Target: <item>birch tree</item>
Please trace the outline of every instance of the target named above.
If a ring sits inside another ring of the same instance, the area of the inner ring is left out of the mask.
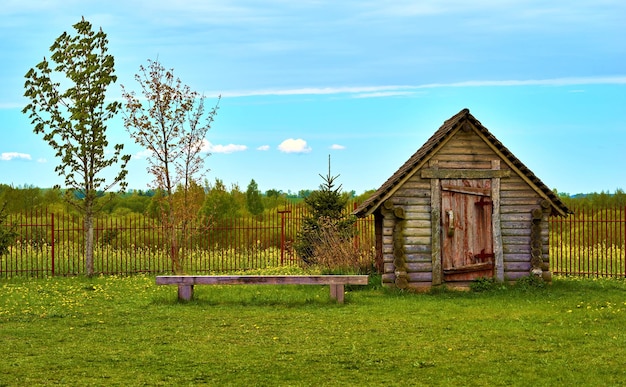
[[[94,275],[94,264],[93,251],[94,243],[93,220],[100,207],[98,203],[98,192],[107,191],[117,185],[125,190],[126,165],[131,156],[122,154],[123,144],[117,144],[110,148],[107,138],[107,121],[116,115],[121,106],[119,102],[105,103],[106,92],[110,84],[116,82],[117,78],[114,74],[114,57],[107,53],[108,40],[102,29],[94,33],[90,23],[84,19],[74,25],[75,36],[65,32],[57,38],[50,48],[51,54],[50,60],[45,59],[26,73],[25,95],[31,102],[22,110],[31,120],[35,133],[43,135],[43,139],[53,148],[60,161],[54,171],[65,178],[65,186],[78,195],[68,195],[68,200],[81,211],[84,217],[85,261],[86,276]],[[118,171],[108,182],[103,175],[107,168],[118,166]]]
[[[140,66],[140,70],[135,79],[140,87],[140,97],[133,91],[129,91],[122,85],[122,94],[125,101],[125,112],[124,125],[134,141],[149,151],[148,162],[148,171],[154,178],[152,186],[163,193],[160,208],[162,222],[168,232],[169,250],[173,271],[179,274],[183,271],[180,254],[179,231],[184,238],[186,226],[197,216],[197,212],[188,209],[196,199],[192,193],[200,178],[205,174],[204,163],[207,153],[203,152],[206,135],[217,112],[218,104],[206,112],[204,105],[205,97],[194,91],[174,76],[173,69],[167,70],[157,61],[148,60],[148,66]]]

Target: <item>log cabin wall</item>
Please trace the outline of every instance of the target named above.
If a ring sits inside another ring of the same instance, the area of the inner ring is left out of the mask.
[[[433,271],[441,270],[433,265],[433,249],[436,254],[441,254],[437,249],[438,242],[433,244],[431,191],[431,179],[422,177],[417,170],[409,179],[402,184],[380,209],[383,219],[382,233],[383,237],[382,250],[384,264],[383,283],[401,288],[427,288],[433,285]],[[541,208],[543,198],[519,175],[511,173],[509,177],[500,179],[499,215],[502,249],[503,280],[512,281],[528,275],[533,266],[531,262],[531,229],[533,224],[532,211]],[[493,148],[472,128],[466,125],[465,129],[459,129],[420,169],[428,168],[428,164],[435,165],[440,169],[471,169],[484,170],[492,168],[494,160],[498,160],[502,170],[510,170],[509,166]],[[548,270],[548,213],[544,212],[540,221],[541,269]],[[394,208],[403,208],[405,219],[399,219],[394,213]],[[398,243],[398,232],[403,242],[403,250]],[[549,272],[543,274],[544,278],[549,278]]]
[[[353,212],[358,217],[375,214],[377,259],[382,272],[383,285],[404,288],[426,288],[448,282],[468,282],[486,273],[500,281],[514,281],[529,274],[540,275],[549,281],[549,216],[568,216],[571,212],[563,202],[477,120],[470,114],[468,109],[463,109],[444,123],[377,191]]]

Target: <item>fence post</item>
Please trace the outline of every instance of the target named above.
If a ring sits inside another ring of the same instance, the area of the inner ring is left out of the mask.
[[[51,225],[50,223],[51,229],[51,271],[52,276],[55,276],[55,230],[54,213],[51,213]]]
[[[278,212],[281,216],[281,266],[284,266],[285,240],[285,214],[287,213],[291,213],[291,211],[289,210],[279,210]]]

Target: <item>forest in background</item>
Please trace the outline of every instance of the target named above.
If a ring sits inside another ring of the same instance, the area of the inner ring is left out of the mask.
[[[301,190],[296,193],[272,189],[262,192],[258,188],[257,184],[253,179],[243,191],[237,184],[227,188],[221,179],[217,178],[212,182],[205,180],[202,185],[195,185],[194,189],[200,194],[195,196],[202,203],[197,203],[202,216],[217,221],[223,219],[253,216],[258,216],[265,212],[276,211],[278,207],[287,203],[297,204],[301,202],[313,192],[313,190]],[[42,188],[31,186],[14,187],[6,184],[0,184],[0,208],[4,207],[4,212],[13,214],[45,209],[49,212],[61,212],[79,215],[79,212],[65,199],[65,195],[73,195],[72,191],[56,188]],[[101,217],[118,216],[122,217],[130,214],[139,214],[151,217],[156,217],[158,208],[158,200],[162,193],[155,189],[137,190],[133,189],[125,192],[101,193],[99,199],[99,204],[102,208]],[[357,196],[355,191],[343,192],[344,196],[352,201],[361,202],[371,195],[375,191],[371,190]]]
[[[301,190],[297,193],[271,189],[264,192],[259,191],[256,183],[253,179],[243,191],[237,184],[227,188],[221,179],[217,178],[212,183],[207,180],[194,188],[200,193],[198,197],[201,215],[211,218],[215,220],[259,215],[267,211],[275,211],[280,206],[286,203],[299,203],[311,194],[312,190]],[[15,187],[0,183],[0,206],[4,206],[5,213],[18,213],[46,209],[50,212],[78,213],[63,197],[72,194],[68,191],[56,188],[40,188],[32,186]],[[103,210],[101,216],[124,216],[130,214],[140,214],[150,216],[156,209],[157,200],[160,194],[158,190],[149,189],[101,194],[99,201]],[[572,195],[567,193],[557,193],[561,200],[571,209],[580,209],[619,208],[626,207],[626,194],[623,189],[617,189],[613,192],[606,191]],[[354,191],[342,192],[346,197],[358,203],[367,199],[375,191],[371,190],[357,196]]]

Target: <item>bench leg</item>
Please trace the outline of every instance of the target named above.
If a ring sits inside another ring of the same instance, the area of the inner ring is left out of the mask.
[[[188,301],[192,299],[193,295],[193,285],[178,285],[178,299],[181,300]]]
[[[332,299],[336,299],[338,303],[344,303],[344,298],[345,294],[344,289],[344,285],[342,284],[331,284],[330,287],[330,296]]]

